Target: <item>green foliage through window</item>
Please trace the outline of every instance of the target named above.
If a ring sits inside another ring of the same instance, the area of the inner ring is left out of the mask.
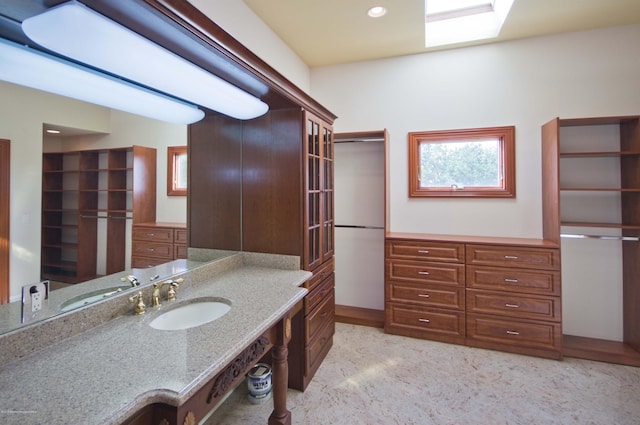
[[[472,186],[500,186],[500,151],[499,140],[495,139],[479,141],[430,142],[420,144],[420,186],[425,187],[453,187],[462,188]]]
[[[515,197],[515,126],[486,128],[420,132],[409,133],[409,197]]]

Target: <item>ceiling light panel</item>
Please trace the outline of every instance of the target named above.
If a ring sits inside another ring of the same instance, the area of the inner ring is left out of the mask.
[[[268,105],[257,98],[128,29],[76,1],[72,1],[50,9],[43,13],[27,19],[22,23],[23,30],[28,37],[41,46],[73,59],[127,79],[238,119],[250,119],[263,115],[268,109]]]
[[[88,102],[107,107],[172,123],[189,124],[198,121],[204,117],[204,112],[195,106],[115,78],[8,41],[0,39],[0,80]]]

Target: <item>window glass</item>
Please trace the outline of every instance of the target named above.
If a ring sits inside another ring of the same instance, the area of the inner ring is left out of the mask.
[[[497,127],[492,128],[409,133],[409,154],[410,158],[409,175],[410,197],[452,196],[515,197],[515,127]]]
[[[187,196],[187,146],[175,146],[173,147],[168,147],[167,168],[167,196]]]

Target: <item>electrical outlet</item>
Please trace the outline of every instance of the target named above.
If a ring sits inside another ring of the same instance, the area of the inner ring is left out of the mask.
[[[49,281],[45,281],[47,280],[33,284],[27,284],[22,287],[22,312],[21,317],[23,323],[33,320],[40,316],[48,310]]]
[[[36,291],[31,293],[31,311],[34,312],[40,311],[42,308],[42,296],[41,292],[38,291],[36,286],[33,286],[31,289]]]

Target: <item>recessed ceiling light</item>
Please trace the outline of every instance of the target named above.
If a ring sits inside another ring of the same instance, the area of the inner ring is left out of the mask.
[[[61,133],[60,130],[48,129],[45,131],[50,134],[59,134]]]
[[[368,16],[374,18],[378,18],[383,16],[387,13],[387,9],[384,7],[380,6],[376,6],[371,8],[367,11],[368,15]]]

